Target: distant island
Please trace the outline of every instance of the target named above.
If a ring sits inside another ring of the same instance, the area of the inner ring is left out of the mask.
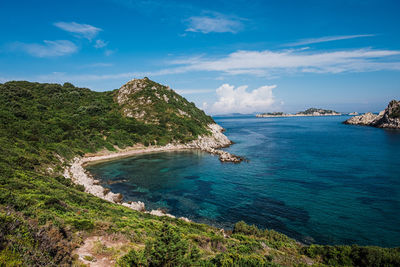
[[[339,116],[343,114],[332,110],[321,109],[315,108],[309,108],[309,109],[292,114],[287,113],[279,112],[266,113],[256,114],[256,117],[295,117],[314,116]]]
[[[386,109],[382,111],[378,114],[374,114],[370,112],[366,113],[362,115],[353,117],[343,122],[344,124],[359,125],[369,126],[381,128],[387,128],[400,129],[400,101],[392,100],[388,105]]]

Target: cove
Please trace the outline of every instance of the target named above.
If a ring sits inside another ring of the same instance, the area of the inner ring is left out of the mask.
[[[252,116],[214,117],[218,124],[227,129],[226,134],[235,144],[225,150],[231,153],[244,156],[251,161],[242,164],[220,163],[217,157],[201,151],[186,151],[145,154],[87,166],[88,170],[107,187],[116,193],[123,193],[125,201],[144,201],[148,210],[160,208],[178,217],[183,216],[197,222],[210,224],[218,227],[231,228],[235,222],[243,220],[247,223],[279,231],[304,243],[377,245],[391,247],[400,246],[400,200],[400,131],[341,124],[348,116],[293,118],[256,118]]]

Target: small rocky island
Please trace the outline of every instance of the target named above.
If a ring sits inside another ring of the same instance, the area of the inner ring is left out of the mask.
[[[339,116],[343,114],[332,110],[321,109],[315,108],[310,108],[306,110],[298,112],[294,114],[290,114],[281,112],[277,112],[267,113],[256,114],[256,117],[295,117],[314,116]]]
[[[389,104],[386,109],[382,111],[378,114],[374,114],[370,112],[366,113],[362,115],[353,117],[343,122],[345,124],[360,125],[376,127],[381,128],[389,128],[400,129],[400,101],[392,100]]]

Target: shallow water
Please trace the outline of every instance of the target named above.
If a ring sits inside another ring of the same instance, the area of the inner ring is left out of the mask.
[[[88,170],[114,192],[122,193],[125,200],[144,201],[148,209],[162,208],[177,216],[185,216],[197,222],[208,223],[219,227],[230,228],[239,220],[265,228],[271,228],[284,233],[303,242],[314,242],[328,244],[350,244],[390,246],[400,246],[400,131],[340,124],[346,117],[257,118],[241,116],[237,117],[216,117],[215,121],[227,129],[226,135],[236,143],[226,151],[247,157],[251,162],[238,164],[220,163],[217,157],[203,152],[174,152],[147,154],[88,166]],[[117,183],[107,184],[110,180]]]

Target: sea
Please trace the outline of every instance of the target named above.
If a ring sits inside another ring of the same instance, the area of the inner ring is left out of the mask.
[[[185,217],[197,222],[231,230],[236,222],[241,221],[266,229],[272,229],[285,234],[303,243],[374,245],[388,247],[400,246],[400,130],[393,130],[342,124],[349,116],[258,118],[251,116],[225,116],[213,118],[216,122],[226,129],[225,133],[235,144],[223,150],[245,157],[249,161],[238,164],[220,162],[217,156],[199,151],[166,152],[146,154],[91,165],[86,168],[109,189],[116,193],[122,193],[125,201],[143,201],[148,209],[161,209],[178,217]]]

